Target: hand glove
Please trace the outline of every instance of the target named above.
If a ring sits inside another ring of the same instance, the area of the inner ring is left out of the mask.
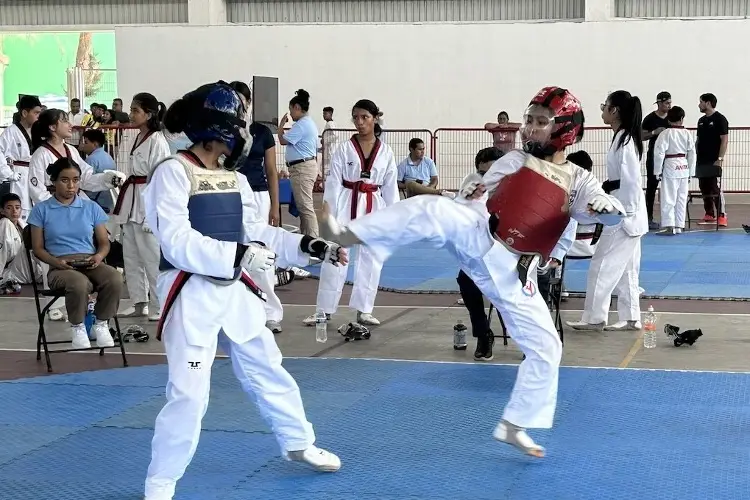
[[[462,188],[460,192],[460,196],[468,199],[472,197],[477,189],[483,182],[475,180],[469,182]]]
[[[119,186],[128,178],[125,174],[119,171],[113,170],[106,170],[101,173],[107,177],[107,182],[114,188]]]
[[[325,262],[336,265],[346,258],[346,251],[338,244],[324,240],[320,238],[314,238],[307,236],[303,236],[300,245],[301,250],[306,253]]]
[[[239,265],[249,273],[263,272],[275,267],[276,254],[259,243],[253,242],[248,245]]]
[[[607,214],[615,212],[615,207],[611,202],[608,196],[600,194],[596,194],[588,204],[591,211],[600,214]]]
[[[143,222],[141,226],[142,226],[142,228],[143,232],[148,233],[153,233],[153,232],[149,225],[145,222]]]

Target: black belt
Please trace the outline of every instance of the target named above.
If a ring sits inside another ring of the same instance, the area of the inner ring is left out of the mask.
[[[267,184],[265,185],[252,185],[250,186],[253,192],[265,192],[269,190],[269,188]]]
[[[315,157],[311,157],[307,158],[296,160],[289,162],[287,162],[287,166],[289,167],[293,166],[309,161],[315,160],[317,158]]]

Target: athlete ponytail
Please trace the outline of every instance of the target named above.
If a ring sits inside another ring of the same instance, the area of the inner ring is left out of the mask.
[[[37,121],[32,125],[31,130],[32,153],[35,151],[51,138],[53,134],[50,128],[54,126],[62,119],[66,119],[68,114],[59,109],[52,108],[41,112]]]
[[[164,128],[169,132],[173,134],[178,134],[184,132],[187,126],[190,115],[190,103],[183,98],[175,100],[167,110],[164,116],[163,121]]]
[[[623,131],[618,141],[617,148],[621,148],[630,141],[633,141],[635,147],[639,157],[642,158],[644,148],[641,136],[642,118],[642,107],[640,99],[623,90],[619,90],[610,94],[607,99],[608,105],[612,108],[618,108],[620,125],[617,132]]]
[[[145,112],[151,115],[147,123],[148,130],[157,131],[161,130],[164,117],[166,112],[166,108],[165,104],[157,100],[155,96],[149,93],[144,92],[136,94],[133,98],[133,103],[139,107]]]

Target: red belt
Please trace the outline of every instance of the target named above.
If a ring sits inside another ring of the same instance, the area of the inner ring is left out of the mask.
[[[161,341],[164,324],[179,294],[193,273],[180,270],[170,289],[165,302],[162,308],[161,315],[157,326],[156,339]],[[265,301],[264,294],[258,286],[253,281],[250,277],[243,272],[241,272],[239,280],[256,296]]]
[[[351,206],[351,220],[356,219],[358,211],[357,212],[358,204],[358,193],[366,193],[366,213],[371,213],[373,205],[373,193],[377,192],[380,188],[378,185],[366,183],[362,181],[353,182],[344,180],[342,184],[345,188],[350,189],[354,192],[352,197]]]
[[[686,156],[686,154],[668,154],[664,157],[668,159],[673,158],[685,158]]]
[[[576,241],[593,239],[595,235],[595,233],[577,233],[576,236]]]
[[[122,185],[114,208],[112,213],[115,215],[119,215],[126,194],[130,186],[138,185],[142,185],[146,184],[147,180],[147,176],[140,176],[131,175],[127,179]],[[136,194],[134,189],[132,195],[132,201],[134,204]],[[131,211],[132,209],[132,203],[131,205]]]
[[[14,161],[12,162],[13,166],[28,167],[29,167],[30,163],[31,162],[25,161]]]

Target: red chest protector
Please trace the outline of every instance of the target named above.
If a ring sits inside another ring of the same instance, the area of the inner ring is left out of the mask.
[[[569,164],[558,165],[527,155],[523,166],[516,172],[503,178],[487,204],[488,211],[499,219],[495,235],[509,250],[522,255],[539,255],[542,259],[542,263],[546,262],[570,221],[569,210],[573,179],[573,170]]]

